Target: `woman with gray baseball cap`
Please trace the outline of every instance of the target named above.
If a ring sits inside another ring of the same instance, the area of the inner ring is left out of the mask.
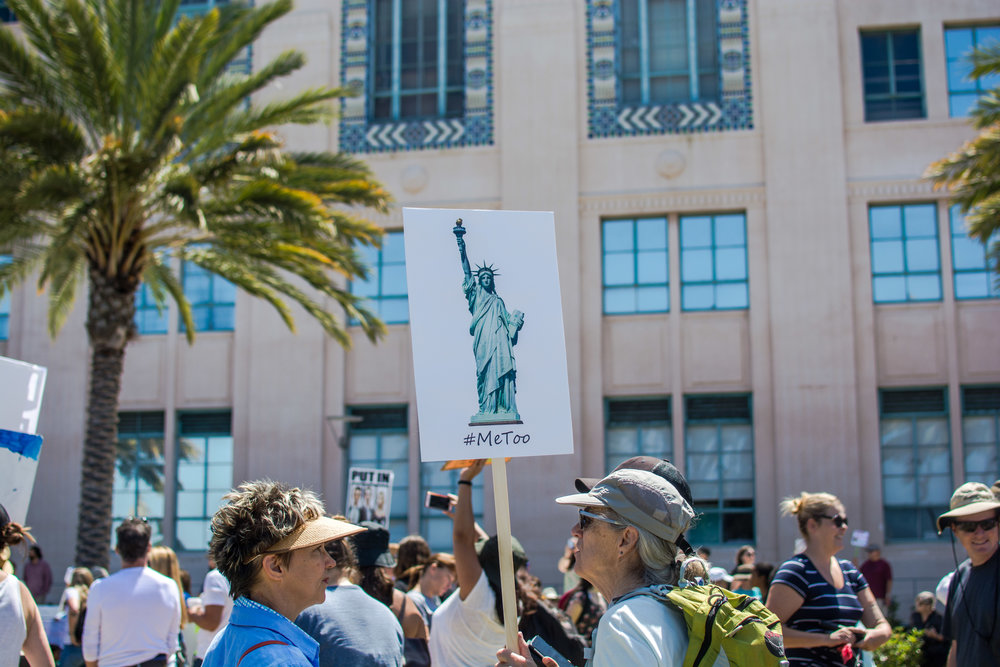
[[[604,667],[632,665],[662,666],[683,664],[688,644],[687,628],[681,612],[650,596],[628,594],[650,585],[677,584],[679,569],[677,539],[686,531],[694,517],[693,510],[674,485],[662,477],[646,470],[620,469],[611,473],[587,492],[556,498],[557,503],[579,507],[579,522],[573,529],[577,573],[596,587],[611,604],[603,616],[593,636],[593,653],[587,667]],[[504,649],[498,652],[498,664],[531,665],[528,649],[522,642],[517,653]],[[727,665],[728,661],[721,652],[714,665]],[[546,659],[545,664],[552,667],[556,664]]]

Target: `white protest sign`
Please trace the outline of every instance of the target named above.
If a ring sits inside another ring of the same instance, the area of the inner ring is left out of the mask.
[[[851,545],[857,547],[867,547],[869,543],[870,535],[869,531],[857,530],[853,530],[850,540]]]
[[[363,521],[373,521],[388,529],[394,475],[394,471],[353,467],[349,469],[345,515],[351,523],[359,524]]]
[[[422,461],[572,454],[573,444],[564,330],[555,242],[554,218],[552,212],[529,212],[403,208],[407,280]]]
[[[25,523],[42,443],[42,437],[35,434],[41,406],[47,370],[43,367],[0,356],[0,500],[14,522]]]

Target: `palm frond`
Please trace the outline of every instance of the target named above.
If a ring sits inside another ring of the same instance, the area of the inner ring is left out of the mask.
[[[80,282],[85,273],[86,259],[82,253],[69,253],[65,256],[60,257],[58,262],[53,262],[49,265],[55,270],[49,274],[48,294],[49,298],[48,317],[48,329],[50,336],[55,337],[61,329],[73,307]]]

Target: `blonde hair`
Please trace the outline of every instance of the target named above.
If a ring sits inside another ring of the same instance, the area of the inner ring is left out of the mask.
[[[832,494],[823,492],[816,493],[802,492],[798,497],[786,497],[779,505],[782,515],[787,516],[793,515],[797,517],[799,530],[803,537],[808,537],[806,526],[809,519],[817,519],[828,514],[831,509],[842,504],[838,498]]]
[[[185,602],[179,564],[176,554],[169,546],[156,546],[151,548],[148,559],[148,567],[174,580],[176,584],[181,605],[181,626],[186,625],[188,621],[187,607]]]

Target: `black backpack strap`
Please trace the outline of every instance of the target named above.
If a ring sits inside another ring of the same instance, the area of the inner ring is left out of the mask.
[[[254,645],[247,649],[240,657],[237,663],[237,667],[238,667],[244,658],[250,653],[258,649],[267,645],[272,645],[276,644],[281,645],[287,645],[287,642],[279,640],[267,640]]]

